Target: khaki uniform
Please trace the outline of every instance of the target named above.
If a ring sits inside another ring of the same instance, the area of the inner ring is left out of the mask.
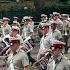
[[[68,33],[69,35],[68,31],[69,33],[68,27],[70,23],[68,22],[70,21],[64,20],[63,21],[63,29],[62,33],[63,35],[63,39],[66,44],[65,46],[65,50],[64,53],[67,54],[68,52]]]
[[[70,21],[64,20],[63,21],[63,34],[66,34],[64,33],[68,31],[68,27],[70,23],[68,22]]]
[[[57,29],[55,29],[53,33],[53,30],[51,33],[54,39],[60,40],[62,37],[62,36],[61,32]]]
[[[9,24],[6,24],[6,25],[2,27],[3,34],[4,36],[8,34],[9,34],[9,29],[10,31],[11,27]]]
[[[37,57],[37,58],[41,57],[39,56],[44,53],[45,49],[50,49],[51,44],[50,46],[50,40],[53,39],[52,35],[49,33],[47,33],[45,38],[44,35],[41,39],[40,43],[40,47]]]
[[[31,24],[32,29],[34,29],[34,21],[29,22],[30,26]]]
[[[61,57],[58,57],[56,61],[52,58],[50,59],[47,66],[47,70],[70,70],[70,64],[67,59],[63,56],[59,56]]]
[[[11,56],[10,55],[11,53],[9,54],[9,56],[8,56],[8,61],[7,62],[8,62],[8,65],[9,65],[8,70],[23,70],[24,69],[24,66],[26,66],[29,65],[29,61],[27,55],[26,54],[23,50],[19,49],[16,51],[16,53],[13,54],[13,57],[10,59]],[[10,65],[12,63],[12,65]],[[11,63],[10,62],[11,61]],[[12,60],[12,61],[11,61]],[[12,67],[11,67],[12,66]],[[11,69],[12,68],[12,69]]]
[[[55,21],[57,24],[57,29],[61,31],[62,29],[63,22],[58,18],[59,19],[54,20],[52,19],[48,21],[50,22],[51,21]]]
[[[24,25],[22,32],[22,36],[24,40],[25,39],[29,36],[31,35],[29,33],[33,32],[33,30],[31,26],[32,25]]]
[[[56,21],[57,23],[57,29],[61,31],[62,29],[63,22],[58,18]]]

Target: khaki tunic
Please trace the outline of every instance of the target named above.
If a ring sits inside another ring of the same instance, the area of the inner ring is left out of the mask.
[[[62,29],[63,23],[59,18],[55,20],[51,19],[51,20],[56,22],[57,24],[57,29],[61,31]]]
[[[63,20],[63,28],[62,26],[63,30],[62,34],[67,34],[67,30],[68,32],[69,30],[68,28],[70,24],[69,21],[65,20]]]
[[[32,25],[27,25],[23,27],[22,34],[23,39],[25,39],[29,36],[31,35],[28,33],[33,32],[33,30],[31,26]]]
[[[61,31],[62,29],[63,22],[58,18],[56,21],[57,23],[57,29]]]
[[[63,30],[64,30],[68,27],[69,23],[69,21],[65,20],[63,20]]]
[[[50,45],[50,40],[53,39],[52,35],[50,33],[50,32],[46,34],[46,37],[43,36],[41,39],[40,44],[40,48],[38,53],[37,58],[40,57],[40,54],[43,54],[45,50],[46,50],[50,49],[51,43]]]
[[[54,39],[60,40],[62,37],[62,36],[61,32],[57,29],[55,29],[53,33],[53,30],[51,33]]]
[[[31,26],[33,30],[34,28],[34,21],[33,21],[29,23]]]
[[[58,58],[59,62],[58,60],[56,64],[55,62],[52,57],[51,60],[50,58],[48,65],[47,66],[47,70],[70,70],[70,64],[66,58],[62,56],[63,57]]]
[[[11,28],[12,27],[8,24],[6,24],[6,25],[2,27],[3,34],[4,36],[8,34],[9,34],[9,32]]]
[[[25,52],[24,51],[20,49],[20,50],[15,51],[17,52],[17,53],[13,55],[14,56],[10,59],[9,60],[10,55],[8,58],[8,65],[10,66],[10,63],[9,63],[11,59],[13,64],[14,70],[23,70],[25,68],[23,67],[29,65],[29,61],[27,56]],[[9,70],[12,70],[10,69],[9,69],[10,67],[8,67],[8,68]]]

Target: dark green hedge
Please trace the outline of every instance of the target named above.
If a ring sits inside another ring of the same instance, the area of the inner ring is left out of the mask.
[[[2,7],[4,8],[0,9],[0,18],[4,17],[5,16],[9,17],[12,21],[13,16],[18,16],[20,19],[21,20],[23,16],[28,15],[30,15],[34,17],[34,19],[32,20],[36,21],[40,21],[40,17],[41,13],[43,13],[47,14],[47,15],[52,13],[53,11],[57,11],[57,12],[70,14],[70,5],[66,4],[54,3],[56,2],[53,3],[49,2],[51,3],[47,3],[44,8],[43,7],[40,11],[34,10],[36,9],[29,8],[25,10],[24,9],[24,5],[22,4],[15,4],[17,3],[10,4],[10,7],[9,4],[10,3],[3,5],[0,4],[1,5],[0,8]]]
[[[70,14],[70,5],[61,5],[55,6],[56,5],[52,6],[46,6],[43,11],[44,13],[48,13],[49,14],[53,12],[53,11],[57,11],[57,12]]]

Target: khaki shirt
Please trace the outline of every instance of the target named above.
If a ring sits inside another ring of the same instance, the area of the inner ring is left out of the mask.
[[[62,56],[63,57],[59,57],[57,62],[56,64],[54,59],[53,61],[53,58],[50,59],[47,66],[47,70],[70,70],[70,64],[66,58]]]
[[[26,27],[25,24],[22,31],[22,35],[23,39],[25,39],[29,36],[31,35],[29,33],[33,32],[33,30],[31,26],[32,25],[27,25]]]
[[[51,33],[54,39],[60,40],[62,37],[62,36],[61,32],[57,29],[55,29],[54,32],[52,30]]]
[[[37,58],[41,55],[39,54],[43,54],[45,50],[50,49],[51,43],[50,45],[50,40],[53,39],[52,34],[51,36],[50,32],[46,34],[46,37],[43,36],[41,39],[40,44],[40,48],[38,53]]]
[[[63,23],[59,18],[55,20],[54,20],[57,24],[57,28],[58,30],[62,30],[62,27]],[[52,20],[53,20],[53,19],[52,18]]]
[[[65,20],[63,20],[63,30],[67,30],[67,28],[69,25],[70,24],[69,21]]]
[[[3,34],[4,36],[8,34],[9,34],[9,32],[11,28],[12,27],[8,24],[6,24],[6,25],[2,27]]]
[[[24,69],[24,66],[26,66],[29,65],[29,61],[27,56],[26,53],[23,50],[20,49],[16,51],[16,54],[13,55],[13,57],[11,59],[9,59],[11,53],[9,54],[9,56],[8,56],[8,64],[9,64],[9,66],[10,66],[10,63],[9,63],[10,62],[10,60],[12,60],[13,66],[14,67],[14,70],[23,70]],[[11,70],[11,69],[9,69],[10,67],[8,67],[9,70]]]
[[[33,30],[34,28],[34,21],[33,21],[29,23],[31,26]]]
[[[59,18],[56,20],[57,24],[58,24],[62,25],[63,23]]]

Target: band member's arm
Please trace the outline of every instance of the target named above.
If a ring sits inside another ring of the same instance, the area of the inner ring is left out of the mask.
[[[10,47],[6,47],[2,50],[1,54],[3,54],[1,55],[6,54],[6,52],[9,48]]]
[[[30,70],[29,65],[29,61],[28,57],[26,53],[24,53],[22,58],[23,70]]]
[[[10,47],[8,50],[7,49],[5,54],[7,54],[8,55],[11,51]]]

